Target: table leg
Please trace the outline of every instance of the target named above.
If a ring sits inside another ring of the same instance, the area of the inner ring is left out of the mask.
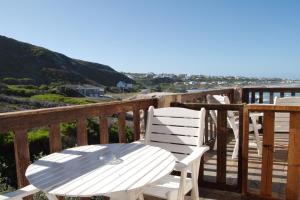
[[[127,192],[123,192],[115,193],[108,195],[110,196],[110,200],[138,200],[136,199],[140,200],[144,200],[143,195],[143,190],[141,189],[136,190]]]
[[[54,195],[46,193],[44,194],[47,196],[48,200],[58,200],[58,198]]]

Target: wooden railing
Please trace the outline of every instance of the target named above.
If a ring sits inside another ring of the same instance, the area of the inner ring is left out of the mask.
[[[242,102],[245,103],[259,103],[261,104],[265,102],[272,104],[274,103],[275,92],[276,93],[278,93],[277,97],[283,97],[287,95],[291,96],[295,96],[297,94],[295,93],[300,93],[300,88],[298,87],[254,87],[252,88],[243,88],[242,91]]]
[[[212,150],[213,148],[216,136],[217,136],[217,145],[216,156],[217,158],[216,181],[212,182],[205,179],[204,175],[205,171],[202,159],[201,166],[199,177],[199,181],[200,185],[213,188],[225,190],[232,191],[240,192],[242,183],[242,150],[243,132],[243,124],[242,126],[243,118],[243,104],[212,104],[190,103],[184,103],[173,102],[170,106],[178,107],[182,107],[196,110],[200,110],[203,106],[206,110],[205,131],[204,140],[206,145],[210,145]],[[229,135],[227,131],[231,130],[227,128],[227,115],[228,111],[237,111],[239,118],[239,154],[236,167],[238,168],[236,176],[237,178],[236,183],[233,185],[227,183],[227,155],[231,155],[233,153],[228,151],[227,146],[227,139]],[[214,123],[210,116],[210,111],[217,111],[217,124]]]
[[[242,185],[243,193],[249,196],[270,199],[277,199],[272,196],[272,179],[273,165],[274,143],[274,135],[275,137],[274,128],[275,112],[281,112],[290,113],[289,139],[288,146],[288,160],[287,179],[285,199],[290,200],[296,200],[300,198],[299,194],[300,182],[300,120],[300,106],[283,106],[261,105],[252,105],[250,104],[244,107],[244,118],[243,126],[244,131],[243,138],[243,152],[242,156],[243,160],[243,181]],[[249,112],[263,112],[263,149],[262,156],[261,179],[260,194],[255,194],[248,190],[248,165],[249,161],[248,157],[249,153]]]
[[[191,103],[205,103],[207,102],[206,97],[208,94],[213,95],[224,95],[229,97],[230,101],[230,102],[234,103],[236,99],[235,98],[235,89],[219,89],[215,90],[211,90],[194,93],[185,93],[170,95],[163,96],[163,97],[159,99],[158,106],[159,107],[165,107],[170,106],[171,101],[172,102]]]
[[[200,184],[204,186],[227,190],[240,192],[241,190],[248,195],[254,195],[248,191],[247,180],[248,174],[249,128],[249,112],[264,112],[263,155],[263,170],[261,194],[254,196],[271,198],[270,189],[270,177],[268,176],[272,170],[272,144],[274,136],[274,131],[272,124],[274,125],[274,112],[290,112],[291,114],[288,168],[288,174],[287,195],[288,199],[294,199],[297,189],[297,181],[299,181],[299,165],[300,141],[298,132],[300,131],[300,123],[296,122],[300,120],[300,107],[284,107],[260,105],[241,105],[237,104],[225,105],[220,105],[206,104],[206,94],[217,95],[225,95],[229,97],[231,102],[237,102],[235,89],[226,89],[222,90],[216,90],[197,93],[179,94],[165,96],[159,99],[151,99],[105,103],[75,106],[71,106],[0,114],[0,133],[5,133],[11,130],[14,134],[14,144],[17,176],[19,188],[28,184],[25,175],[25,171],[29,163],[29,157],[28,130],[38,127],[49,127],[49,144],[51,152],[61,151],[62,147],[60,131],[60,123],[76,121],[77,135],[77,145],[83,145],[88,144],[87,135],[87,119],[93,117],[99,118],[100,132],[100,139],[99,143],[108,143],[108,117],[117,116],[118,120],[119,142],[126,142],[125,131],[125,112],[133,111],[133,119],[134,139],[137,140],[140,136],[140,110],[143,110],[145,115],[144,120],[146,120],[147,109],[151,105],[162,107],[170,106],[172,102],[178,102],[171,105],[178,106],[194,109],[199,109],[204,106],[207,109],[205,139],[206,144],[212,146],[217,135],[218,137],[217,144],[216,159],[217,167],[216,171],[215,182],[206,180],[204,175],[205,171],[204,166],[201,166],[200,179]],[[227,111],[237,111],[239,118],[239,150],[237,180],[234,185],[228,184],[226,178],[227,173],[226,169],[228,161],[227,158],[228,152],[226,141],[229,129],[227,127]],[[244,103],[248,103],[251,94],[251,102],[255,100],[257,91],[259,95],[259,102],[263,102],[263,96],[266,91],[270,93],[270,102],[273,101],[274,93],[278,92],[283,96],[288,92],[293,96],[300,92],[300,88],[246,88],[242,90],[242,98]],[[216,110],[218,114],[217,120],[217,124],[213,123],[209,115],[209,110]]]
[[[28,130],[37,127],[49,127],[49,138],[50,152],[56,152],[62,149],[60,130],[60,123],[74,121],[76,121],[77,137],[77,145],[88,145],[87,128],[87,119],[93,117],[98,117],[100,126],[100,139],[99,143],[109,143],[108,130],[108,121],[107,117],[114,115],[118,115],[118,128],[119,142],[123,143],[126,142],[125,129],[125,113],[131,111],[133,112],[133,118],[134,140],[138,140],[140,137],[140,109],[147,113],[148,107],[152,105],[157,107],[157,99],[144,99],[146,100],[125,101],[109,103],[99,103],[86,105],[59,107],[55,108],[26,111],[7,113],[0,114],[0,133],[5,133],[11,130],[14,134],[14,141],[15,157],[17,177],[18,186],[21,187],[26,186],[28,182],[25,176],[25,172],[30,162],[30,158],[28,138]],[[147,118],[145,115],[144,117],[145,123]]]

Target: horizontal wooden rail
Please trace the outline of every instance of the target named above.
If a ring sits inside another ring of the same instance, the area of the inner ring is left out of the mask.
[[[231,102],[235,102],[234,96],[235,90],[233,89],[220,89],[216,90],[210,90],[192,93],[184,93],[171,95],[167,95],[160,98],[158,103],[158,107],[169,107],[171,102],[190,103],[206,103],[206,97],[208,94],[213,95],[224,95],[229,97],[230,101]]]
[[[108,116],[117,113],[132,111],[135,109],[147,109],[149,106],[158,104],[156,99],[143,99],[145,100],[125,101],[116,102],[108,103],[100,103],[84,105],[59,107],[44,109],[6,113],[0,113],[0,133],[4,133],[11,130],[18,129],[27,129],[44,126],[48,124],[67,122],[73,121],[82,118],[88,118],[98,116]]]
[[[300,93],[300,87],[253,87],[249,88],[243,88],[242,91],[242,102],[244,103],[260,103],[260,104],[264,103],[264,94],[268,94],[269,96],[268,102],[271,104],[275,103],[274,102],[274,93],[279,93],[279,97],[284,97],[286,93],[287,94],[291,96],[295,96],[297,94],[295,93]],[[258,92],[258,100],[257,98],[256,100],[256,95]]]

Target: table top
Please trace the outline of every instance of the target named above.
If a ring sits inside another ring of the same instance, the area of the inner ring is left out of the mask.
[[[116,192],[131,191],[152,183],[169,174],[173,169],[175,165],[175,157],[169,152],[160,148],[142,144],[130,143],[126,144],[89,145],[77,147],[64,150],[61,152],[51,154],[36,161],[28,167],[25,174],[30,183],[39,189],[50,194],[62,196],[74,196],[78,197],[99,196]],[[123,162],[116,164],[111,164],[109,161],[113,156],[112,151]]]

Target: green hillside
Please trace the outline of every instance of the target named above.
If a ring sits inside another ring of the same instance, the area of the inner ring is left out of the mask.
[[[0,36],[0,79],[2,79],[10,77],[20,79],[33,79],[36,84],[48,84],[52,82],[71,83],[84,83],[96,85],[115,86],[117,82],[121,80],[132,83],[133,80],[109,67],[110,66],[70,58],[62,54],[40,47],[18,41],[4,36]]]

